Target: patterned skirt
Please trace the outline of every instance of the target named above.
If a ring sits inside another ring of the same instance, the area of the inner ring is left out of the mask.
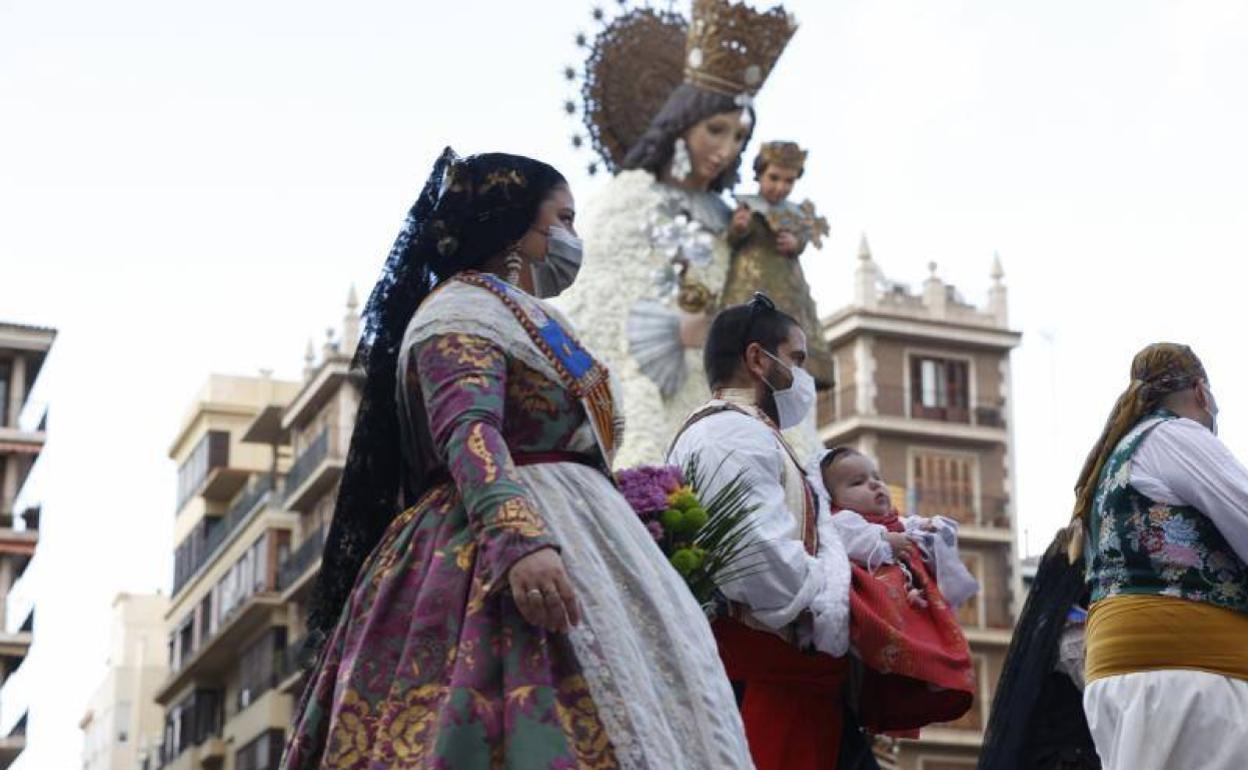
[[[599,471],[574,464],[546,464],[519,469],[557,540],[583,612],[583,622],[567,634],[548,633],[524,621],[505,586],[487,595],[475,568],[476,544],[458,491],[449,483],[432,490],[419,503],[396,518],[365,566],[302,698],[281,767],[285,770],[352,770],[516,768],[729,768],[750,766],[743,730],[706,619],[622,497]]]
[[[282,767],[288,769],[379,770],[383,768],[488,768],[499,767],[616,768],[614,754],[566,636],[546,633],[524,621],[506,589],[485,597],[473,573],[475,544],[455,485],[446,482],[396,518],[364,568],[344,614],[303,697]]]

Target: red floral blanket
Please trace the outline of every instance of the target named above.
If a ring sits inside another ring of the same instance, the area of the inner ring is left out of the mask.
[[[867,668],[859,699],[859,715],[864,726],[876,732],[915,734],[923,725],[954,720],[969,710],[976,689],[974,671],[967,643],[954,612],[941,595],[931,572],[917,555],[876,569],[874,573],[852,562],[850,643]],[[885,516],[863,516],[869,521],[886,527],[891,531],[905,531],[895,512]]]

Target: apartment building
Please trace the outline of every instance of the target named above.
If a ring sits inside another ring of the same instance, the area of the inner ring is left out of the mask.
[[[154,696],[166,715],[157,766],[179,770],[272,770],[277,764],[303,677],[297,660],[306,630],[307,607],[348,446],[359,396],[348,373],[358,332],[358,305],[352,291],[340,335],[330,329],[318,355],[309,342],[301,381],[213,375],[195,400],[171,448],[170,456],[178,465],[178,496],[175,526],[175,575],[170,607],[166,617],[170,674]]]
[[[121,593],[114,599],[107,674],[95,692],[79,725],[84,734],[83,770],[148,770],[155,767],[163,730],[163,711],[155,702],[155,694],[168,675],[164,620],[169,604],[168,597],[161,595],[144,595]]]
[[[295,519],[282,508],[283,481],[289,465],[288,452],[278,445],[247,440],[249,429],[290,400],[299,384],[266,377],[239,377],[211,375],[195,399],[168,453],[177,464],[174,579],[166,621],[169,674],[154,694],[165,715],[159,760],[160,766],[188,770],[204,768],[269,767],[252,761],[253,756],[272,754],[273,733],[282,734],[289,705],[259,695],[267,672],[284,643],[286,612],[276,592],[277,563],[287,554]]]
[[[10,767],[25,749],[27,716],[24,706],[9,701],[3,684],[20,670],[33,642],[34,604],[15,590],[38,546],[40,509],[23,494],[28,477],[47,440],[46,407],[31,401],[30,394],[56,337],[54,329],[0,322],[0,770]]]
[[[820,437],[827,446],[849,444],[876,460],[902,511],[926,516],[943,515],[959,521],[961,551],[965,562],[982,586],[981,593],[958,611],[977,668],[979,692],[970,711],[956,722],[925,728],[919,741],[902,741],[893,748],[891,762],[903,770],[973,770],[993,693],[1011,635],[1021,594],[1012,425],[1011,353],[1022,337],[1008,326],[1007,293],[999,260],[993,260],[988,301],[982,308],[965,301],[954,287],[940,280],[934,263],[919,292],[885,280],[864,237],[859,249],[853,303],[823,320],[823,329],[834,355],[837,385],[819,400]]]

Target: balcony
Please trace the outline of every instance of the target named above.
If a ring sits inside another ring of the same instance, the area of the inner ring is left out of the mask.
[[[159,766],[168,770],[220,770],[225,756],[226,747],[222,739],[222,691],[215,689],[197,689],[166,712],[164,733],[159,752]]]
[[[23,714],[15,724],[8,735],[0,739],[0,770],[6,770],[14,763],[24,750],[26,746],[27,715]]]
[[[326,426],[295,460],[287,477],[285,501],[286,507],[292,511],[305,512],[338,481],[344,466],[344,459],[338,445],[337,433]]]
[[[217,555],[232,538],[233,534],[241,530],[275,493],[279,491],[280,479],[270,474],[261,474],[253,478],[251,482],[238,496],[224,517],[205,517],[197,527],[202,527],[202,531],[193,533],[180,544],[175,555],[175,574],[172,594],[176,597]]]
[[[277,672],[277,688],[280,693],[294,695],[298,695],[304,684],[307,672],[307,668],[311,661],[307,660],[304,649],[308,637],[306,635],[289,644],[279,653]]]
[[[224,503],[234,498],[247,483],[254,471],[244,468],[232,467],[230,463],[230,434],[225,431],[209,431],[201,439],[178,471],[178,501],[176,511],[180,512],[190,499],[199,496],[209,501]]]
[[[13,526],[24,519],[28,526],[30,520],[25,518],[16,520],[11,512],[0,512],[0,559],[13,559],[15,571],[14,579],[21,576],[35,554],[39,539],[39,531],[28,527],[23,529],[17,529]],[[37,515],[34,520],[37,524]]]
[[[10,423],[5,412],[7,404],[0,405],[0,454],[25,455],[36,457],[41,453],[47,438],[47,421],[48,409],[46,403],[26,403],[19,413],[17,419]]]
[[[821,396],[820,415],[826,421],[820,427],[820,436],[825,444],[844,443],[864,432],[877,432],[920,438],[951,439],[982,444],[1000,444],[1008,440],[1005,404],[1001,401],[980,401],[973,404],[925,405],[915,400],[909,389],[897,386],[881,386],[863,390],[850,385]]]
[[[165,706],[191,683],[207,686],[221,686],[227,671],[238,665],[238,649],[258,631],[285,617],[285,608],[276,591],[277,555],[289,546],[289,530],[271,527],[251,544],[212,587],[211,594],[174,624],[176,630],[171,641],[175,646],[171,663],[175,669],[156,693],[155,700]]]
[[[29,653],[33,640],[33,608],[24,625],[17,632],[0,632],[0,662],[5,677],[10,676],[18,670],[24,662]]]
[[[238,650],[255,632],[271,624],[276,615],[284,606],[280,598],[272,592],[256,593],[244,601],[223,623],[222,627],[211,637],[205,640],[180,669],[172,673],[155,695],[156,702],[165,706],[191,683],[212,684],[222,683],[228,670],[238,664]]]
[[[958,522],[960,539],[993,542],[1014,542],[1008,511],[1009,498],[971,494],[967,497],[962,495],[945,495],[943,502],[940,495],[932,494],[925,496],[921,491],[909,490],[906,496],[905,512],[922,516],[944,516]],[[948,502],[951,498],[969,501],[970,505]]]
[[[284,601],[288,601],[302,594],[311,583],[319,568],[320,561],[324,548],[324,530],[319,527],[306,536],[303,541],[279,566],[277,585]]]

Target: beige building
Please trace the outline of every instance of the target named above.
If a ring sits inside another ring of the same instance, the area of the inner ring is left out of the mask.
[[[853,303],[823,320],[824,332],[834,354],[837,386],[819,401],[820,436],[826,445],[850,444],[875,459],[904,511],[925,516],[940,514],[959,521],[961,554],[983,590],[959,611],[978,674],[979,692],[969,713],[953,723],[925,728],[920,741],[904,741],[896,746],[893,761],[904,770],[973,770],[995,685],[1010,638],[1021,589],[1017,545],[1010,353],[1022,336],[1008,327],[1006,289],[1000,264],[994,260],[988,303],[981,308],[968,303],[937,276],[935,264],[919,293],[885,281],[863,238],[858,257]]]
[[[157,754],[162,735],[163,711],[155,702],[154,695],[168,675],[164,618],[169,606],[168,598],[162,595],[136,595],[121,593],[114,600],[107,674],[92,698],[80,725],[84,735],[83,770],[150,770],[156,766]]]
[[[273,770],[279,759],[300,682],[295,659],[306,625],[306,596],[312,584],[354,420],[357,396],[347,376],[358,328],[357,307],[352,296],[340,339],[352,341],[345,346],[329,335],[318,358],[309,344],[304,375],[299,383],[270,378],[212,376],[193,403],[169,452],[178,467],[174,586],[166,621],[170,673],[154,694],[165,715],[158,766],[180,770]]]
[[[39,507],[23,502],[23,487],[44,446],[47,437],[46,410],[30,401],[30,392],[55,339],[56,330],[0,322],[0,686],[21,667],[28,654],[33,640],[34,608],[13,602],[11,592],[33,557],[38,543]],[[8,768],[24,750],[27,714],[1,697],[5,707],[0,713],[0,770]]]

